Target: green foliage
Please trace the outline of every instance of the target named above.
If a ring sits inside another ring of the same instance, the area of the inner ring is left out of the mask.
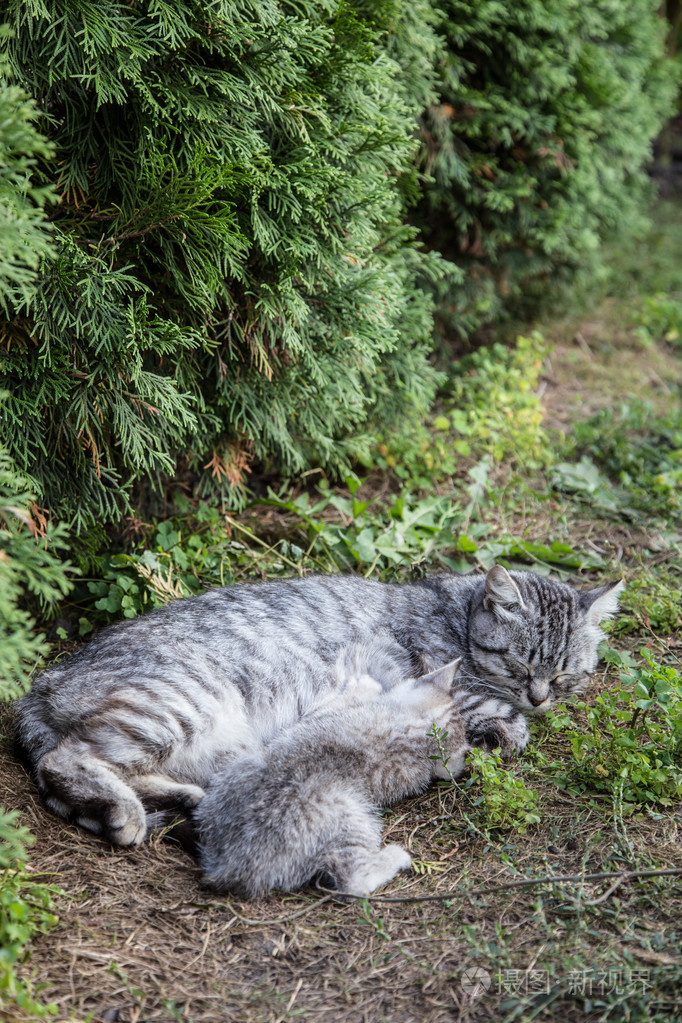
[[[363,443],[344,439],[372,417],[397,424],[427,409],[438,377],[425,360],[431,330],[430,301],[415,286],[415,276],[436,272],[436,260],[420,254],[403,222],[403,205],[415,188],[413,129],[418,110],[431,95],[438,42],[426,0],[407,10],[394,2],[367,4],[220,0],[208,9],[189,0],[168,7],[151,1],[134,4],[9,0],[4,9],[14,33],[5,45],[12,78],[34,95],[55,155],[42,159],[36,180],[54,187],[60,199],[52,214],[56,254],[44,270],[38,295],[11,310],[0,367],[9,394],[6,441],[17,464],[34,478],[42,503],[82,531],[95,521],[117,521],[138,479],[158,487],[181,463],[201,478],[200,493],[240,495],[250,462],[271,457],[290,472],[321,463],[338,469]],[[397,61],[411,69],[403,81]]]
[[[447,742],[449,735],[447,731],[437,726],[434,721],[428,734],[433,740],[437,750],[436,754],[431,755],[430,759],[440,764],[449,776],[451,780],[454,780],[449,764],[451,757]]]
[[[586,503],[599,514],[618,517],[627,514],[627,495],[615,488],[589,457],[583,455],[578,462],[561,462],[552,466],[551,478],[554,489],[570,495],[573,500]]]
[[[63,545],[62,530],[46,523],[44,535],[38,538],[37,516],[31,514],[31,497],[26,479],[14,471],[6,452],[0,447],[0,700],[13,699],[26,691],[36,662],[47,650],[44,636],[37,633],[35,621],[24,605],[27,595],[43,607],[60,599],[69,591],[68,565],[59,561],[54,552]],[[0,1003],[17,1007],[34,1017],[57,1011],[55,1007],[43,1005],[37,1001],[30,985],[19,980],[13,968],[24,956],[27,945],[34,935],[50,929],[57,920],[50,911],[54,889],[38,881],[24,867],[27,846],[34,840],[25,827],[16,827],[17,812],[4,813],[0,808]]]
[[[457,264],[463,277],[460,288],[443,283],[439,290],[439,311],[447,330],[466,335],[481,324],[499,317],[516,297],[558,275],[593,274],[599,263],[600,242],[606,230],[633,228],[640,216],[639,204],[649,188],[643,168],[650,155],[650,142],[672,109],[676,73],[673,64],[664,62],[664,23],[653,0],[582,2],[578,0],[523,0],[507,5],[495,0],[443,0],[441,30],[446,36],[448,55],[441,68],[441,102],[429,108],[423,124],[422,166],[433,178],[419,212],[428,242]]]
[[[44,637],[35,633],[35,622],[24,605],[27,598],[45,607],[69,592],[68,565],[63,565],[53,553],[63,544],[60,529],[46,522],[37,508],[32,507],[31,482],[18,472],[6,448],[0,445],[0,701],[11,699],[26,691],[35,662],[46,650]],[[49,158],[51,149],[34,129],[35,107],[22,90],[0,79],[0,306],[5,314],[12,305],[26,303],[36,297],[36,269],[52,249],[41,211],[50,189],[32,186],[29,176],[37,158]],[[33,935],[48,930],[57,920],[50,912],[52,889],[39,881],[25,869],[26,850],[33,840],[26,828],[17,826],[18,813],[0,811],[0,1006],[20,1009],[34,1018],[56,1012],[56,1006],[45,1006],[37,1001],[30,985],[19,980],[14,970]],[[0,392],[4,440],[6,423],[5,394]],[[0,346],[4,346],[8,337],[0,336]]]
[[[42,546],[36,542],[37,522],[31,511],[31,483],[17,469],[3,443],[0,447],[0,700],[13,698],[26,689],[32,662],[44,651],[43,637],[35,635],[33,619],[20,603],[26,592],[45,605],[64,595],[68,589],[65,570],[54,557],[53,551],[60,546],[60,531],[46,524]],[[51,250],[48,231],[44,223],[42,209],[50,190],[31,184],[30,176],[37,159],[51,157],[52,150],[37,132],[33,123],[36,116],[35,105],[21,89],[2,80],[7,68],[0,64],[0,307],[6,312],[11,305],[31,301],[36,295],[36,269]],[[3,442],[9,440],[7,395],[0,391],[0,412]],[[0,332],[0,352],[7,342],[7,336]],[[6,31],[0,29],[0,38],[7,39]]]
[[[133,7],[79,0],[8,0],[3,10],[13,32],[3,40],[10,88],[31,93],[50,144],[27,138],[11,186],[23,175],[22,208],[35,227],[30,266],[49,251],[39,212],[50,189],[59,199],[50,216],[54,244],[37,289],[14,289],[3,326],[0,373],[8,392],[5,441],[18,468],[30,475],[43,505],[81,531],[120,518],[140,480],[157,491],[178,469],[189,471],[200,496],[241,498],[252,462],[270,460],[291,473],[317,465],[346,470],[352,457],[368,457],[367,425],[384,434],[385,458],[402,464],[385,440],[428,409],[439,376],[425,360],[431,341],[431,304],[417,282],[442,280],[457,330],[467,331],[492,315],[533,277],[586,263],[606,225],[632,217],[642,161],[670,98],[658,22],[650,0],[628,5],[528,1],[505,8],[495,0],[478,4],[347,0],[249,0],[246,6],[220,0],[208,10],[190,0],[168,7],[148,0]],[[494,459],[508,453],[505,416],[516,416],[523,428],[513,455],[541,462],[542,445],[528,380],[521,394],[494,380],[499,353],[472,359],[461,386],[495,385],[486,409],[466,421],[448,408],[440,419],[452,420],[452,451],[422,453],[448,474],[481,436]],[[443,261],[414,247],[414,229],[404,224],[406,204],[419,198],[414,125],[425,108],[422,167],[433,175],[422,210],[430,245],[456,260],[445,275]]]
[[[456,432],[467,440],[476,455],[487,453],[495,460],[524,465],[525,469],[538,467],[547,463],[548,439],[542,425],[543,413],[540,401],[536,393],[544,359],[547,354],[547,346],[539,333],[528,337],[518,337],[514,348],[507,348],[497,343],[488,348],[482,348],[463,359],[454,366],[450,386],[452,397],[445,410]]]
[[[568,735],[573,761],[567,773],[563,775],[563,784],[571,791],[606,792],[628,804],[646,804],[666,807],[682,796],[682,677],[675,667],[656,662],[648,649],[642,649],[644,664],[637,667],[629,655],[608,650],[605,659],[619,670],[619,681],[611,685],[589,703],[580,700],[575,706],[584,715],[586,729],[576,730],[567,714],[559,712],[550,716],[550,727],[564,729],[569,725]]]
[[[538,794],[535,790],[528,788],[512,766],[503,763],[499,750],[489,753],[475,748],[467,756],[467,762],[471,770],[469,777],[460,785],[467,796],[471,806],[482,818],[486,834],[489,828],[513,829],[521,833],[525,832],[528,826],[541,822],[537,810]]]
[[[202,504],[190,514],[181,514],[156,524],[148,536],[131,550],[106,556],[100,564],[97,579],[87,582],[87,589],[76,592],[75,601],[95,610],[80,618],[79,631],[84,636],[92,630],[92,620],[105,623],[123,616],[129,618],[163,605],[173,599],[188,596],[208,587],[231,584],[241,577],[260,573],[262,556],[257,546],[253,549],[234,539],[226,520],[217,509]],[[269,564],[269,574],[276,575],[276,550]],[[182,499],[178,496],[177,503],[182,507]],[[289,563],[285,570],[290,574],[291,568]],[[280,560],[280,570],[286,568]]]
[[[473,483],[464,483],[460,501],[453,497],[417,497],[405,490],[388,501],[358,501],[355,496],[360,481],[348,478],[349,495],[319,487],[320,500],[311,505],[309,495],[285,499],[272,496],[266,503],[291,513],[306,527],[308,546],[307,553],[316,565],[326,570],[358,571],[384,578],[404,578],[441,567],[460,572],[470,571],[473,563],[486,569],[498,562],[513,568],[530,567],[541,575],[573,576],[577,569],[604,567],[604,559],[595,552],[581,552],[562,542],[535,543],[524,538],[499,536],[494,540],[480,539],[490,531],[485,521],[472,521],[477,505],[482,499],[480,493],[482,477],[478,465],[470,472]],[[341,522],[329,521],[331,508],[341,517]]]
[[[540,543],[520,538],[507,538],[501,536],[494,540],[477,543],[467,533],[458,537],[456,551],[473,558],[486,571],[498,562],[510,570],[531,568],[536,574],[543,576],[554,575],[562,581],[574,577],[577,570],[605,568],[605,559],[595,552],[577,550],[567,543],[560,541]],[[488,531],[487,523],[478,523],[469,530],[472,535],[485,535]],[[463,560],[449,562],[450,567],[456,570],[464,570],[467,563]]]
[[[580,457],[579,462],[559,463],[552,469],[555,488],[567,491],[585,500],[605,514],[635,519],[641,516],[664,518],[669,525],[680,522],[682,474],[682,407],[677,397],[672,403],[669,413],[657,415],[649,404],[639,401],[621,404],[616,410],[604,409],[588,419],[575,424],[565,453]]]
[[[51,911],[51,900],[55,892],[54,888],[39,881],[25,870],[24,863],[27,847],[35,841],[27,829],[16,825],[18,815],[17,811],[5,812],[0,808],[0,1014],[3,1004],[19,1008],[34,1017],[43,1017],[57,1012],[55,1005],[46,1006],[38,1002],[30,985],[19,980],[14,968],[24,955],[29,942],[36,934],[48,932],[58,921]]]
[[[44,636],[36,633],[34,619],[22,604],[27,593],[44,607],[64,597],[69,592],[68,565],[61,563],[54,552],[64,545],[63,530],[46,522],[44,537],[38,539],[36,522],[31,513],[31,497],[26,480],[14,471],[6,452],[0,448],[0,700],[13,699],[26,691],[35,662],[46,650]]]
[[[682,347],[682,300],[678,294],[659,294],[646,298],[640,313],[641,326],[640,335],[643,341],[650,343],[663,340],[676,348]]]
[[[25,303],[35,294],[35,272],[44,258],[51,253],[50,234],[44,219],[43,209],[47,200],[53,196],[49,187],[39,187],[31,182],[31,174],[38,158],[48,159],[52,154],[52,149],[37,131],[33,123],[37,115],[35,104],[21,88],[10,85],[4,80],[7,70],[5,64],[0,62],[0,313],[7,313],[10,306]],[[0,40],[7,40],[7,30],[0,27]]]
[[[438,561],[442,549],[452,543],[453,528],[463,514],[460,506],[449,497],[413,497],[406,492],[395,496],[390,503],[359,500],[356,496],[361,481],[349,477],[346,481],[349,489],[348,496],[320,485],[320,499],[311,506],[308,494],[285,500],[272,495],[267,503],[295,514],[306,528],[311,552],[314,551],[316,560],[331,569],[345,571],[362,569],[367,576],[375,573],[381,577],[389,577],[400,571],[418,571],[418,566],[432,555]],[[330,521],[321,516],[328,509],[333,509],[340,521]]]
[[[682,628],[682,603],[680,591],[680,574],[682,570],[682,563],[678,562],[665,566],[661,566],[657,571],[645,569],[639,577],[629,579],[627,587],[620,601],[620,614],[611,624],[610,631],[612,635],[622,635],[636,631],[651,631],[659,637],[673,635]]]
[[[446,498],[397,496],[391,504],[361,500],[356,495],[362,481],[349,476],[347,494],[322,486],[317,501],[305,493],[296,498],[274,494],[257,504],[269,506],[288,516],[287,536],[270,543],[260,538],[251,528],[205,504],[191,510],[185,501],[185,513],[155,524],[150,534],[128,551],[109,555],[101,561],[97,578],[78,588],[73,598],[79,609],[79,630],[82,636],[90,632],[95,622],[105,624],[120,617],[132,617],[182,596],[187,596],[211,586],[228,585],[245,578],[289,576],[314,571],[362,571],[385,579],[420,574],[424,562],[431,558],[442,565],[448,561],[440,551],[453,544],[453,525],[462,514],[457,504]]]
[[[536,392],[547,346],[538,333],[528,337],[519,337],[511,348],[497,343],[488,348],[483,348],[452,364],[449,370],[447,384],[442,388],[439,413],[422,422],[420,426],[405,432],[392,431],[377,438],[372,461],[382,469],[390,469],[402,480],[414,487],[433,488],[434,482],[456,474],[474,458],[510,462],[530,469],[546,463],[549,456],[548,440],[542,425],[542,408]]]

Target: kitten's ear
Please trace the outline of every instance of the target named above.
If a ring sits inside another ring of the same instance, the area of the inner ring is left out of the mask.
[[[625,584],[621,579],[595,589],[581,592],[578,598],[579,604],[583,610],[587,612],[589,619],[596,624],[618,612],[619,599]]]
[[[432,684],[437,688],[449,693],[462,662],[462,657],[457,659],[421,677],[417,680],[419,684]]]
[[[523,606],[523,600],[517,585],[504,567],[500,565],[496,565],[487,573],[484,603],[485,609],[492,610],[499,608],[509,609],[515,606]]]

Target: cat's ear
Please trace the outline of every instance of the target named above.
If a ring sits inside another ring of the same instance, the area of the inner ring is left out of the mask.
[[[419,684],[425,683],[433,685],[437,688],[449,693],[462,662],[462,657],[457,659],[421,677],[417,680]]]
[[[618,612],[619,599],[625,584],[621,579],[595,589],[581,592],[578,597],[578,602],[582,609],[586,611],[589,619],[596,624]]]
[[[520,592],[516,584],[506,569],[500,565],[495,565],[489,571],[486,577],[486,582],[484,604],[487,610],[493,610],[497,608],[510,609],[516,606],[523,607],[523,600]]]

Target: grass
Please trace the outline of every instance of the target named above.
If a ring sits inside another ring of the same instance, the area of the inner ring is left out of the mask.
[[[444,784],[385,813],[386,838],[409,847],[416,866],[374,899],[341,901],[312,890],[248,903],[207,895],[193,860],[168,837],[131,851],[117,850],[48,815],[13,759],[8,738],[0,771],[0,804],[18,808],[38,838],[28,865],[60,885],[57,929],[37,940],[20,976],[40,985],[58,1020],[277,1023],[287,1020],[466,1021],[666,1021],[680,1019],[682,880],[680,849],[681,704],[679,571],[682,564],[682,514],[679,506],[682,354],[678,338],[682,301],[675,276],[682,260],[682,208],[667,204],[635,255],[616,252],[609,289],[584,312],[538,322],[511,348],[467,356],[423,431],[409,437],[377,438],[371,462],[342,485],[289,483],[265,494],[238,517],[176,497],[173,517],[157,523],[130,523],[135,540],[97,566],[59,614],[58,642],[64,652],[113,617],[136,614],[210,585],[320,571],[352,571],[387,580],[410,579],[433,571],[483,569],[498,561],[588,586],[625,575],[623,613],[610,628],[607,657],[587,699],[534,724],[531,749],[511,765],[476,753],[469,777],[456,786]]]

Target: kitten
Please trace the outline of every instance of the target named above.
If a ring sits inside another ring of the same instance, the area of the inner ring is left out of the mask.
[[[422,791],[433,778],[461,774],[467,747],[464,724],[453,703],[452,686],[459,660],[417,680],[404,680],[382,695],[381,685],[366,675],[350,678],[342,700],[332,700],[324,710],[308,715],[275,738],[264,752],[233,763],[214,774],[206,795],[193,814],[199,837],[199,858],[208,886],[250,899],[273,889],[294,890],[317,876],[340,892],[363,896],[411,866],[411,856],[398,844],[382,846],[379,808]],[[427,734],[435,723],[451,756],[444,768],[435,736]]]
[[[141,842],[156,819],[144,809],[197,805],[218,768],[257,752],[344,686],[349,651],[364,650],[366,674],[380,679],[385,690],[462,656],[455,696],[471,744],[502,748],[504,755],[524,748],[529,738],[526,716],[538,713],[586,685],[597,664],[601,620],[616,611],[621,582],[582,592],[530,573],[508,571],[497,565],[484,576],[442,576],[406,584],[384,584],[358,577],[316,577],[232,586],[174,602],[147,615],[106,628],[85,646],[41,675],[18,705],[18,737],[32,765],[41,794],[52,811],[124,846]]]

